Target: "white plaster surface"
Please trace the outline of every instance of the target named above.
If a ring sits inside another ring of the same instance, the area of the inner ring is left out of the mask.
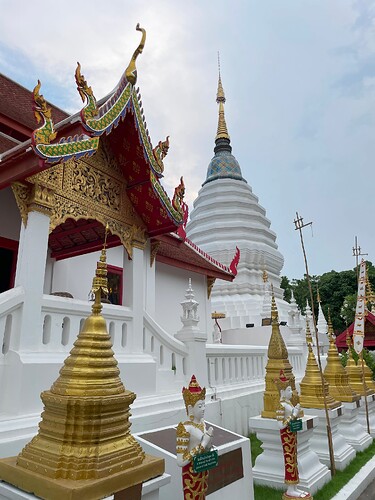
[[[349,445],[353,446],[356,451],[362,451],[372,444],[373,439],[358,422],[360,407],[356,402],[343,402],[343,413],[339,423],[339,431]]]

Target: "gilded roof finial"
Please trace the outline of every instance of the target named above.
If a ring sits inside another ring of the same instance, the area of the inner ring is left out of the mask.
[[[138,55],[142,53],[145,43],[146,37],[146,33],[145,29],[141,28],[139,24],[139,22],[136,27],[136,30],[142,32],[142,38],[140,43],[134,52],[129,64],[126,70],[125,71],[125,75],[128,81],[133,85],[135,85],[137,78],[137,71],[135,63],[138,56]]]
[[[107,238],[109,230],[108,222],[105,229],[105,235],[103,248],[101,252],[100,258],[97,264],[96,272],[94,277],[91,291],[95,296],[95,301],[92,307],[92,312],[98,315],[102,312],[102,305],[101,301],[102,295],[108,296],[107,262],[106,264],[106,250]]]
[[[330,309],[328,306],[328,335],[330,339],[333,338],[334,333],[332,321],[331,318]]]
[[[313,343],[312,337],[310,329],[309,319],[310,318],[306,317],[306,341],[308,345]]]
[[[219,73],[218,86],[216,102],[219,104],[219,115],[217,133],[215,140],[221,139],[225,139],[230,140],[230,136],[229,136],[225,119],[224,104],[226,100],[221,80],[220,63],[220,56],[218,51],[218,67]]]

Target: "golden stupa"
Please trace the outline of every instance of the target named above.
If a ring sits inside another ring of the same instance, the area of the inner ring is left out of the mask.
[[[352,390],[349,384],[349,378],[345,369],[342,365],[334,339],[333,334],[333,328],[331,318],[329,313],[328,322],[328,326],[329,346],[327,358],[327,363],[324,372],[324,377],[327,381],[329,385],[329,392],[334,399],[343,402],[355,402],[360,399],[360,395]]]
[[[346,366],[346,370],[348,374],[350,387],[356,392],[362,396],[369,396],[375,393],[375,390],[367,386],[366,377],[364,382],[363,377],[361,363],[356,364],[351,352],[352,340],[348,333],[346,340],[348,348],[348,357]]]
[[[107,277],[106,252],[103,248],[97,267],[92,290],[95,295],[95,301],[92,307],[92,314],[87,318],[69,355],[60,371],[60,375],[50,389],[40,394],[44,407],[38,433],[24,448],[18,456],[0,461],[0,478],[41,498],[52,500],[99,499],[135,486],[164,472],[164,461],[145,454],[130,432],[129,407],[136,397],[133,392],[126,390],[120,379],[118,364],[114,357],[111,340],[106,327],[106,322],[102,314],[101,296],[107,293]]]
[[[279,328],[278,315],[273,289],[272,290],[272,296],[271,317],[272,331],[268,348],[268,361],[266,367],[264,402],[264,408],[260,415],[264,418],[276,418],[276,411],[279,406],[280,396],[279,391],[275,383],[275,379],[279,379],[281,370],[283,371],[286,378],[290,380],[290,385],[293,390],[292,404],[296,405],[299,401],[299,397],[295,385],[295,378],[292,371],[292,367],[288,359],[288,352]]]
[[[341,403],[332,397],[329,392],[329,386],[326,380],[323,377],[323,386],[322,383],[322,378],[320,372],[312,347],[312,339],[308,319],[306,319],[306,339],[308,347],[308,354],[305,374],[300,384],[300,403],[303,408],[314,408],[321,409],[325,408],[324,399],[325,398],[328,409],[333,409],[339,407]]]

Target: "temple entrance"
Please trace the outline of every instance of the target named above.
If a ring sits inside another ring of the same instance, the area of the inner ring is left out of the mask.
[[[18,247],[18,242],[10,239],[0,237],[0,260],[1,264],[0,281],[0,293],[8,290],[14,286]]]

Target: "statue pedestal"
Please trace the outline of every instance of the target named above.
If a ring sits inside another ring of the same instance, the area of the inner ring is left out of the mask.
[[[369,415],[370,431],[371,438],[375,438],[375,394],[374,394],[367,397],[368,411]],[[362,395],[361,402],[361,406],[359,410],[358,422],[365,430],[367,433],[367,425],[366,414],[365,403],[365,399]]]
[[[258,438],[262,443],[263,453],[257,457],[253,471],[254,483],[269,486],[279,489],[285,490],[286,486],[284,482],[284,460],[278,423],[275,419],[264,418],[258,416],[249,418],[249,428],[255,432]],[[298,454],[297,456],[300,482],[298,487],[307,491],[313,494],[331,479],[331,475],[326,465],[321,463],[316,453],[311,450],[309,441],[313,433],[313,429],[317,424],[318,419],[315,417],[305,417],[302,418],[303,429],[297,433]]]
[[[217,449],[219,456],[219,465],[209,471],[207,497],[213,500],[241,499],[254,500],[250,447],[248,438],[242,436],[206,421],[207,428],[213,426],[213,446]],[[171,477],[171,482],[162,490],[162,500],[174,500],[183,498],[182,483],[182,469],[177,465],[176,454],[176,425],[143,432],[134,436],[141,445],[144,452],[161,457],[165,460],[165,470]]]
[[[5,499],[13,500],[39,498],[47,500],[98,500],[114,493],[114,500],[121,500],[125,498],[131,500],[141,500],[142,483],[150,479],[164,475],[164,461],[159,458],[146,455],[143,463],[113,475],[97,479],[80,480],[58,479],[49,478],[38,473],[32,472],[16,465],[16,457],[1,459],[0,464],[0,478],[5,482],[0,482],[0,500]],[[149,500],[155,500],[154,496],[148,496]]]
[[[343,414],[339,424],[339,432],[344,437],[345,441],[357,451],[362,451],[372,444],[372,438],[364,429],[358,421],[361,404],[361,401],[355,402],[343,402]]]
[[[103,500],[135,500],[140,497],[143,500],[163,500],[163,494],[159,495],[160,488],[169,483],[171,479],[169,475],[164,473],[163,475],[145,482],[141,485],[135,486],[139,490],[132,491],[133,487],[120,491],[113,496],[113,495]],[[37,498],[33,494],[27,493],[7,483],[0,482],[0,500],[34,500]]]
[[[346,441],[339,431],[339,424],[342,418],[343,408],[341,405],[340,407],[332,410],[328,410],[331,428],[335,465],[337,470],[343,470],[350,462],[354,458],[356,453],[354,448],[346,442]],[[325,413],[325,409],[307,408],[303,408],[304,414],[310,416],[314,415],[318,417],[318,423],[315,429],[310,442],[312,450],[318,454],[320,461],[329,467],[330,465],[330,459],[327,434]]]

